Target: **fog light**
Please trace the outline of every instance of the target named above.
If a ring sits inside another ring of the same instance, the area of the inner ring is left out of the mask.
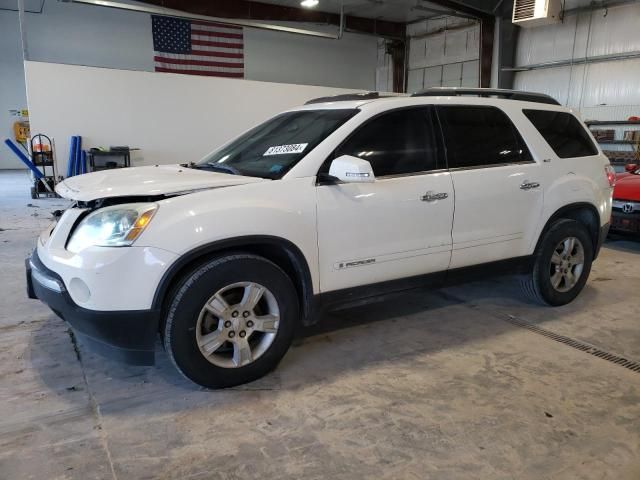
[[[90,289],[84,281],[74,276],[69,283],[68,288],[71,295],[76,302],[85,303],[90,299],[91,295]]]

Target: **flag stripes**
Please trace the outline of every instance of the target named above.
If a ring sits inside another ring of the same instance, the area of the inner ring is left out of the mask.
[[[220,76],[230,78],[244,78],[244,57],[243,28],[211,22],[197,21],[153,15],[152,20],[155,71],[200,75]]]

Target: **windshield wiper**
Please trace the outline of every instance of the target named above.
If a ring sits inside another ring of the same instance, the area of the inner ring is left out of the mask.
[[[217,163],[209,162],[205,164],[197,164],[193,162],[190,165],[184,164],[184,166],[188,166],[189,168],[207,170],[215,171],[237,175],[242,176],[255,177],[272,180],[277,178],[271,175],[262,175],[258,173],[254,172],[248,171],[243,172],[229,165],[221,164]]]
[[[212,163],[208,163],[205,165],[197,165],[196,168],[205,169],[216,171],[224,173],[229,173],[234,175],[238,175],[242,176],[243,175],[240,171],[235,168],[231,166],[227,165]]]

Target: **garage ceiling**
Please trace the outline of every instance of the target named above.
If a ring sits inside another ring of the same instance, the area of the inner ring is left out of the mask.
[[[592,2],[592,0],[565,0],[564,8],[567,10],[570,9],[589,6]],[[598,3],[602,3],[600,2],[595,2]]]
[[[438,11],[450,12],[454,4],[459,4],[461,8],[476,9],[488,13],[493,12],[499,8],[503,9],[507,7],[510,11],[513,0],[460,0],[444,1],[434,0],[430,1],[424,0],[344,0],[345,14],[366,18],[405,23],[410,23],[431,17],[438,16]],[[580,7],[587,7],[592,4],[596,5],[616,3],[609,0],[564,0],[564,8],[568,10]],[[310,10],[323,11],[333,13],[339,13],[341,0],[319,0],[319,5]],[[262,3],[289,7],[300,8],[300,0],[256,0]]]
[[[431,1],[423,0],[344,0],[345,14],[364,18],[375,19],[403,23],[409,23],[440,15],[438,12],[451,12],[455,4],[465,7],[486,12],[492,12],[504,3],[510,4],[513,0],[459,0],[443,1],[435,0]],[[312,9],[304,9],[338,14],[340,10],[341,0],[319,0],[319,5]],[[262,3],[303,9],[300,5],[300,0],[256,0]],[[25,0],[25,8],[27,12],[41,13],[45,0]],[[588,6],[594,2],[590,0],[564,0],[565,9],[571,9]],[[12,10],[17,11],[17,0],[0,0],[0,10]],[[605,0],[601,0],[595,4],[607,3]],[[165,2],[161,1],[150,3],[161,4]]]
[[[489,12],[501,1],[495,0],[456,2],[442,2],[446,5],[441,4],[436,0],[431,2],[422,0],[344,0],[344,9],[346,14],[366,18],[384,20],[403,23],[415,22],[422,19],[442,15],[438,12],[452,12],[451,4],[459,4],[462,8],[466,7],[476,8]],[[341,0],[319,0],[318,6],[312,9],[332,13],[340,13]],[[289,7],[300,8],[300,0],[258,0],[264,3]]]

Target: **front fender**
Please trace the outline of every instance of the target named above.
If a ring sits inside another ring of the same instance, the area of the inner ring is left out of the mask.
[[[231,239],[256,236],[280,238],[296,246],[307,263],[314,288],[318,283],[318,250],[317,246],[315,178],[300,178],[256,183],[198,192],[171,198],[160,201],[158,210],[148,227],[138,240],[135,245],[151,245],[174,253],[180,257],[201,247]]]

